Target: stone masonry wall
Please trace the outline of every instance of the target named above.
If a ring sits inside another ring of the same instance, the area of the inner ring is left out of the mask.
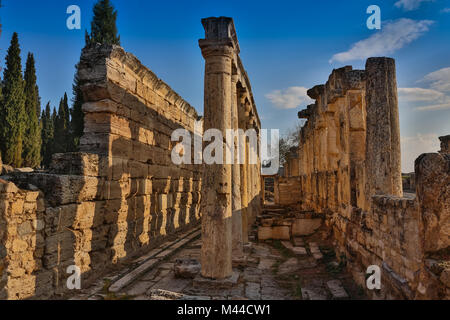
[[[450,299],[450,202],[448,186],[450,185],[450,155],[435,153],[421,155],[416,161],[416,195],[410,194],[404,197],[381,195],[373,195],[371,210],[366,212],[354,207],[351,214],[345,216],[336,212],[326,223],[332,228],[339,254],[346,260],[348,267],[361,286],[365,287],[365,271],[370,264],[382,267],[382,291],[368,291],[373,298],[396,299]]]
[[[46,298],[55,294],[62,294],[66,291],[67,267],[74,264],[81,269],[83,287],[118,263],[158,245],[170,236],[199,224],[200,215],[201,167],[197,165],[174,165],[171,160],[171,151],[176,142],[171,142],[172,131],[177,128],[185,128],[194,133],[194,124],[198,117],[195,110],[132,55],[117,46],[96,46],[84,49],[79,66],[80,80],[83,85],[85,122],[85,129],[80,148],[82,152],[55,155],[49,172],[17,173],[7,178],[12,182],[0,181],[0,298],[16,299],[35,298]]]
[[[303,211],[312,211],[324,215],[330,234],[334,237],[339,259],[344,262],[362,287],[366,289],[365,274],[368,266],[377,264],[382,270],[382,291],[367,291],[373,298],[415,299],[449,298],[449,224],[450,206],[448,202],[449,171],[447,137],[441,137],[442,149],[439,154],[429,154],[419,157],[416,162],[415,182],[417,195],[403,195],[401,182],[397,93],[394,60],[387,58],[369,58],[365,70],[353,70],[349,67],[333,70],[326,84],[317,86],[308,91],[308,95],[317,101],[299,113],[299,118],[306,118],[307,122],[301,131],[297,158],[289,160],[290,167],[295,167],[292,162],[298,161],[298,174],[294,173],[286,178],[278,178],[275,188],[280,193],[275,200],[298,205]],[[285,189],[286,181],[300,180],[300,184]],[[289,199],[289,194],[296,195]]]
[[[285,205],[292,205],[296,204],[300,201],[301,197],[300,181],[300,177],[279,177],[279,176],[274,179],[274,200],[276,204]]]
[[[42,268],[44,252],[44,222],[43,217],[45,209],[42,191],[35,190],[21,190],[13,183],[0,179],[0,299],[20,299],[27,298],[36,294],[43,293],[47,290],[51,289],[52,281],[48,271],[37,271]]]

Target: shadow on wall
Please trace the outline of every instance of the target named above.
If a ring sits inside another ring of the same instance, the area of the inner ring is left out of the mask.
[[[6,284],[0,292],[0,298],[17,299],[35,298],[40,299],[67,292],[67,266],[76,265],[82,270],[82,287],[86,287],[95,279],[128,260],[197,224],[200,218],[199,208],[201,181],[200,167],[193,165],[174,166],[170,157],[172,146],[170,136],[173,130],[182,127],[190,129],[197,117],[191,117],[148,87],[146,92],[153,96],[154,102],[143,101],[119,83],[100,77],[101,86],[93,84],[85,88],[85,132],[81,142],[81,152],[55,155],[49,172],[17,173],[9,178],[21,187],[33,185],[42,191],[29,192],[24,190],[9,191],[16,186],[12,183],[0,181],[0,284]],[[95,57],[85,62],[91,77],[98,77],[98,69],[104,68],[106,59]],[[152,76],[151,71],[140,65],[134,65],[136,73],[127,70],[121,74],[141,79],[145,76]],[[23,241],[18,234],[25,222],[32,226]],[[135,59],[121,50],[117,53],[125,55],[117,59]],[[29,206],[33,207],[25,221],[23,213]],[[36,199],[32,200],[31,195],[36,195]],[[174,92],[165,92],[173,96]]]

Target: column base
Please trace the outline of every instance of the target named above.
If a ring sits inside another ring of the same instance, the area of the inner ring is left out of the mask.
[[[214,279],[206,278],[202,276],[199,274],[194,278],[193,283],[193,287],[196,288],[220,289],[227,289],[231,288],[236,285],[237,285],[240,274],[237,270],[233,270],[232,274],[230,277],[222,279]]]

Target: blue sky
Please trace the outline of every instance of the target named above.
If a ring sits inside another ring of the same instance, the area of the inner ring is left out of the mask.
[[[204,37],[201,18],[211,16],[229,16],[234,18],[241,49],[241,56],[250,78],[260,117],[264,128],[278,128],[284,133],[298,122],[296,113],[310,102],[305,95],[305,89],[325,82],[333,69],[347,65],[362,69],[368,56],[390,56],[396,59],[400,104],[403,170],[412,172],[414,159],[422,152],[437,151],[438,147],[438,135],[450,134],[450,0],[410,0],[282,1],[208,1],[186,0],[182,1],[112,0],[118,12],[118,27],[123,47],[137,56],[140,60],[188,101],[201,113],[203,108],[203,62],[197,40]],[[35,54],[39,89],[43,106],[49,100],[55,107],[66,90],[70,95],[74,71],[84,40],[84,30],[89,29],[94,0],[47,0],[41,1],[3,0],[0,15],[3,31],[0,40],[0,60],[2,65],[13,31],[18,32],[23,58],[29,50]],[[81,7],[82,30],[68,30],[66,26],[66,8],[74,4]],[[382,30],[368,30],[366,8],[373,3],[381,7]]]

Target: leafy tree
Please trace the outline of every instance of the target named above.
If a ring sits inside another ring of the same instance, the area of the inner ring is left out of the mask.
[[[113,44],[120,45],[120,37],[118,33],[116,24],[117,14],[109,0],[99,0],[95,5],[93,9],[94,14],[93,19],[91,23],[91,33],[89,34],[86,33],[86,44],[98,43],[103,44]]]
[[[23,140],[23,165],[31,167],[37,167],[41,162],[41,129],[39,121],[40,103],[38,88],[36,81],[36,75],[35,62],[33,54],[29,53],[27,59],[24,77],[25,81],[25,127],[25,132]]]
[[[4,75],[3,100],[0,107],[0,148],[4,163],[18,167],[22,166],[22,159],[23,141],[25,129],[25,105],[24,82],[22,75],[22,70],[18,34],[14,33],[12,37],[11,44],[8,50],[6,58],[6,67],[4,71]]]
[[[41,152],[42,162],[45,167],[47,167],[50,165],[51,159],[53,153],[54,133],[54,120],[52,116],[51,111],[50,102],[48,102],[45,109],[42,113],[41,121],[42,125],[42,147]]]
[[[288,161],[291,156],[292,152],[298,149],[300,140],[300,132],[303,125],[302,123],[297,123],[295,127],[292,129],[288,130],[288,131],[285,137],[280,139],[279,144],[279,146],[280,164],[283,165]]]

